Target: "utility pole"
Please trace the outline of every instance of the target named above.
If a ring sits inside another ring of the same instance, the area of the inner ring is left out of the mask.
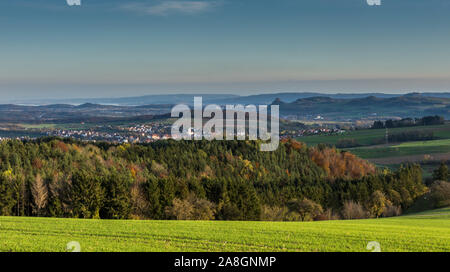
[[[389,144],[389,134],[388,127],[386,127],[386,135],[385,133],[386,144]]]

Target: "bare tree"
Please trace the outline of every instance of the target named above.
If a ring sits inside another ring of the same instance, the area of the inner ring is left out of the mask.
[[[201,199],[197,197],[192,193],[185,199],[181,199],[175,198],[172,203],[173,207],[167,207],[165,213],[170,217],[179,220],[213,220],[215,215],[216,209],[216,205],[213,203],[205,199]]]
[[[360,219],[367,218],[368,216],[368,212],[364,209],[362,205],[353,201],[346,201],[343,206],[342,213],[343,218],[348,220],[351,219]]]
[[[46,207],[48,200],[48,191],[47,187],[45,183],[39,174],[38,173],[32,186],[32,192],[34,204],[34,211],[39,217],[41,214],[41,210]]]
[[[131,191],[132,213],[132,217],[137,219],[141,219],[146,218],[147,212],[149,208],[149,205],[147,199],[146,201],[145,193],[143,187],[143,185],[141,181],[137,180],[131,187]]]

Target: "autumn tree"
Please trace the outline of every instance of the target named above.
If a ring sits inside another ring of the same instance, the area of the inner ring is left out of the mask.
[[[32,185],[32,189],[31,187],[32,192],[34,207],[34,212],[37,216],[41,216],[43,210],[46,206],[48,202],[48,190],[47,186],[44,181],[39,174],[37,174],[34,182]]]
[[[180,199],[176,198],[174,199],[171,207],[166,208],[166,212],[169,217],[180,220],[210,220],[214,219],[215,211],[215,205],[207,200],[196,197],[194,194],[190,194],[186,199]]]
[[[383,192],[382,192],[378,190],[371,195],[371,198],[368,203],[368,207],[369,211],[373,216],[377,218],[381,216],[383,213],[386,207],[389,203],[385,196]]]
[[[144,183],[138,180],[132,184],[130,189],[131,207],[131,217],[134,218],[139,219],[143,219],[148,217],[149,208],[149,204],[147,199],[145,193]]]
[[[89,143],[68,139],[58,139],[47,137],[34,140],[12,140],[0,142],[0,215],[11,215],[28,216],[35,215],[57,217],[157,219],[184,218],[231,220],[259,220],[266,218],[276,220],[310,220],[315,218],[320,205],[323,209],[337,211],[346,206],[345,202],[364,203],[368,209],[380,206],[372,197],[375,191],[384,195],[385,203],[406,209],[427,191],[422,181],[422,170],[419,165],[405,165],[394,171],[376,171],[375,166],[348,152],[343,152],[326,145],[311,147],[293,140],[283,140],[275,152],[260,152],[259,143],[250,141],[160,141],[148,144],[112,144],[104,142]],[[192,206],[192,211],[185,215],[165,212],[175,206]],[[289,211],[288,204],[291,199],[306,200]],[[44,200],[45,188],[40,182],[44,180],[47,190],[46,205]],[[322,213],[321,218],[333,218]],[[379,208],[372,212],[379,215]],[[191,199],[192,194],[197,200]]]

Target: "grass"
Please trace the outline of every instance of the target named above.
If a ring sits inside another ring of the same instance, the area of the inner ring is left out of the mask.
[[[363,147],[346,149],[359,157],[367,159],[382,158],[405,156],[418,155],[425,154],[446,153],[450,152],[450,139],[443,140],[422,141],[416,142],[409,142],[391,146],[372,148]]]
[[[361,130],[349,131],[339,135],[323,135],[300,137],[296,139],[303,142],[309,145],[316,145],[320,143],[326,143],[334,145],[340,140],[345,139],[354,139],[361,145],[367,146],[376,143],[382,142],[385,137],[386,129],[365,129]],[[450,124],[444,124],[446,125],[426,126],[409,127],[389,129],[389,132],[391,135],[403,132],[412,131],[433,131],[434,136],[440,139],[450,139]]]
[[[96,126],[91,124],[73,123],[67,123],[57,124],[49,123],[45,123],[43,124],[20,124],[19,126],[26,129],[76,129],[74,130],[81,129],[88,129],[93,127]]]
[[[0,217],[0,251],[65,251],[67,243],[74,241],[80,242],[82,251],[241,251],[366,251],[367,242],[376,241],[380,243],[382,251],[450,251],[450,208],[446,208],[427,212],[392,218],[339,221],[301,222],[235,222],[213,221],[147,221],[62,219],[46,218]]]
[[[38,129],[55,128],[56,126],[56,124],[20,124],[21,127],[28,129]]]
[[[420,147],[426,147],[445,146],[450,146],[450,139],[447,139],[443,140],[436,140],[424,141],[410,142],[404,143],[397,145],[393,146],[393,148],[407,148],[411,147],[415,148]]]

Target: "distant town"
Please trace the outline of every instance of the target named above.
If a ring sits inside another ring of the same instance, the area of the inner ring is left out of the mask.
[[[148,143],[163,140],[167,140],[172,138],[171,133],[171,124],[166,122],[150,122],[152,123],[125,125],[99,125],[83,128],[81,126],[86,124],[80,124],[80,128],[60,128],[56,127],[28,128],[8,130],[2,130],[0,136],[1,141],[12,139],[22,139],[20,140],[35,139],[41,137],[52,137],[71,138],[83,141],[90,141],[94,142],[103,141],[114,143]],[[319,126],[315,127],[311,127],[299,129],[283,128],[280,131],[280,138],[292,138],[315,135],[324,135],[341,134],[347,131],[339,128],[331,128]],[[192,129],[190,134],[194,135],[198,132]]]

